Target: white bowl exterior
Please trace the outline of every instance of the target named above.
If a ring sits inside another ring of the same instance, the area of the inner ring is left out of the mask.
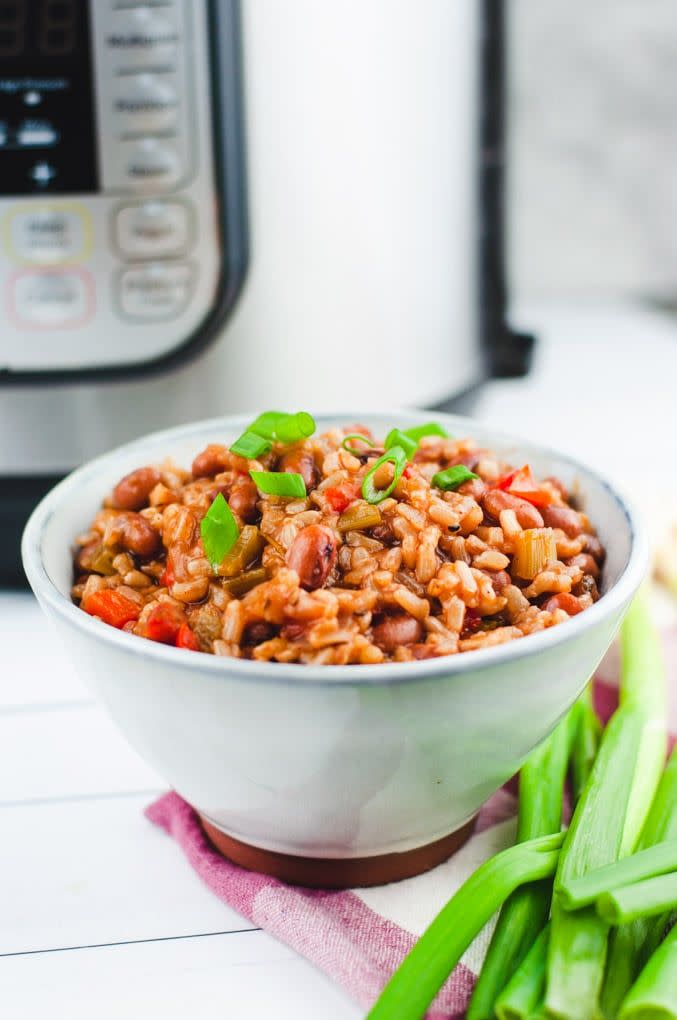
[[[499,648],[411,665],[356,667],[285,666],[235,661],[164,648],[118,632],[88,617],[69,603],[72,537],[87,526],[103,495],[128,470],[171,454],[184,464],[209,441],[226,441],[238,433],[242,419],[191,426],[148,438],[99,459],[67,479],[37,508],[24,537],[24,560],[31,585],[62,638],[75,668],[99,697],[130,742],[180,794],[230,836],[264,848],[305,856],[350,857],[405,850],[436,840],[462,825],[540,742],[574,701],[609,645],[645,569],[646,549],[626,508],[602,480],[564,458],[488,435],[476,423],[437,415],[455,434],[473,434],[515,461],[529,460],[537,473],[557,474],[569,485],[580,484],[584,504],[607,547],[606,596],[591,609],[554,629]],[[378,433],[394,424],[426,421],[426,415],[398,412],[389,417],[365,415],[361,418]],[[319,417],[320,429],[330,423]]]

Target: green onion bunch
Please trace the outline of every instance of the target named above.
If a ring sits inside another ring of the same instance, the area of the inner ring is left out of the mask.
[[[547,1017],[568,1020],[677,1020],[677,925],[671,927],[677,918],[677,748],[664,769],[667,738],[665,680],[658,642],[645,601],[640,595],[631,606],[621,631],[622,663],[619,707],[602,734],[588,689],[521,769],[517,844],[484,863],[453,896],[398,968],[369,1014],[370,1020],[412,1020],[424,1016],[434,997],[474,937],[500,906],[498,921],[467,1011],[468,1020],[530,1020]],[[567,770],[571,773],[575,809],[568,829],[562,832],[562,793]]]

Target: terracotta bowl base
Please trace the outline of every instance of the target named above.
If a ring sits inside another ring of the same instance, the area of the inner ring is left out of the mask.
[[[475,816],[460,829],[432,843],[403,852],[396,852],[373,856],[346,859],[301,857],[263,849],[242,842],[224,833],[200,815],[203,828],[211,843],[227,858],[241,867],[273,876],[287,883],[316,888],[341,889],[379,885],[411,877],[427,871],[447,859],[465,843],[472,833],[476,820]]]

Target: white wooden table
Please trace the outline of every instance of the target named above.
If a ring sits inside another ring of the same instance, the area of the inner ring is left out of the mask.
[[[53,641],[31,596],[0,591],[0,997],[2,1015],[15,1020],[137,1018],[164,1020],[202,1016],[209,1008],[225,1018],[357,1018],[362,1014],[344,994],[293,952],[247,922],[208,892],[190,869],[177,845],[143,818],[142,808],[165,787],[160,777],[131,750],[76,678]],[[562,309],[525,308],[519,320],[540,330],[542,340],[534,374],[527,380],[490,384],[481,398],[476,414],[497,427],[539,436],[598,465],[634,490],[638,479],[655,479],[667,455],[668,470],[674,472],[677,416],[677,328],[667,320],[628,308]]]

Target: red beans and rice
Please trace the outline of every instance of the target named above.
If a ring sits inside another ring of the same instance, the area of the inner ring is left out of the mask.
[[[77,538],[73,600],[89,613],[138,636],[216,655],[282,662],[337,664],[406,661],[453,654],[507,642],[561,623],[596,601],[604,550],[588,517],[574,507],[563,485],[556,478],[544,479],[519,496],[505,480],[513,477],[512,468],[471,440],[425,435],[390,496],[374,506],[362,498],[362,482],[384,449],[352,441],[351,452],[342,446],[346,435],[359,433],[374,441],[367,428],[351,425],[286,446],[276,444],[256,461],[245,459],[214,443],[197,455],[189,472],[171,462],[142,467],[121,479],[85,534]],[[225,497],[239,527],[238,541],[215,568],[206,558],[200,525],[218,493]],[[287,498],[261,493],[249,475],[250,469],[301,474],[307,491],[306,498]],[[478,475],[448,492],[431,485],[434,475],[454,465],[464,465]],[[381,490],[393,479],[393,464],[380,466],[375,480]]]

